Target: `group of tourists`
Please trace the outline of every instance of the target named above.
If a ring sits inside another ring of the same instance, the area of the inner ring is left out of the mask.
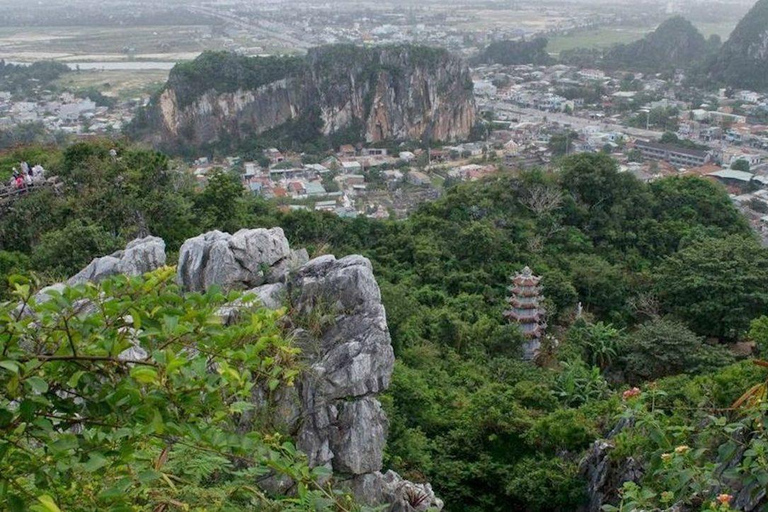
[[[40,164],[30,167],[28,163],[24,161],[20,165],[21,171],[14,166],[10,183],[10,189],[21,190],[26,189],[37,183],[44,181],[45,170]]]

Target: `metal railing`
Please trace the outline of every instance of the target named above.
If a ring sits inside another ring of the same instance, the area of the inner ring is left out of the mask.
[[[10,186],[0,187],[0,204],[5,204],[10,203],[35,191],[43,189],[56,189],[61,183],[57,181],[47,180],[37,182],[18,188],[14,186]]]

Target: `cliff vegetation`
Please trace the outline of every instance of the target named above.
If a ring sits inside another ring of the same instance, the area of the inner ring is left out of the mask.
[[[253,386],[275,387],[291,383],[298,372],[297,349],[293,348],[279,325],[281,314],[263,309],[251,310],[246,321],[225,328],[218,318],[218,308],[238,297],[215,291],[182,296],[174,282],[175,269],[166,267],[142,277],[116,277],[97,284],[79,285],[54,294],[47,302],[33,296],[30,284],[16,281],[11,302],[0,305],[3,330],[0,365],[0,455],[3,461],[2,501],[6,510],[54,512],[62,510],[244,510],[353,510],[353,502],[320,481],[329,474],[324,468],[310,470],[305,459],[289,440],[257,425],[244,431],[239,420],[255,407],[250,400]],[[293,480],[298,487],[295,496],[268,495],[255,483],[273,473]],[[17,308],[18,303],[25,304],[23,315]],[[85,314],[85,303],[94,309]]]
[[[281,56],[257,57],[246,57],[223,51],[206,51],[192,61],[179,63],[172,69],[166,86],[176,91],[176,97],[180,108],[191,105],[203,94],[209,91],[220,93],[231,93],[241,89],[255,88],[296,75],[304,69],[304,62],[301,57]]]

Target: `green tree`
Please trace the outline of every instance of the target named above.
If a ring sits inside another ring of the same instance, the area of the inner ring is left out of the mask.
[[[745,159],[740,158],[734,161],[731,165],[731,169],[741,171],[750,172],[750,162]]]
[[[679,321],[668,319],[656,319],[641,325],[636,331],[629,335],[621,351],[626,375],[630,382],[638,382],[644,380],[652,380],[680,373],[696,373],[719,366],[724,366],[732,362],[732,358],[725,349],[708,345],[699,337]]]
[[[693,330],[699,334],[733,340],[747,331],[750,321],[763,313],[768,307],[768,252],[752,238],[732,236],[725,238],[708,238],[694,242],[669,258],[656,272],[656,289],[665,309],[690,323]]]
[[[202,225],[209,229],[217,229],[234,232],[244,224],[247,211],[244,195],[245,191],[238,177],[218,169],[208,174],[207,184],[201,193],[196,197],[195,204],[198,210]]]
[[[547,144],[548,150],[555,156],[562,156],[572,152],[574,143],[578,140],[578,132],[570,131],[562,134],[553,134],[550,138]]]
[[[73,275],[90,262],[94,255],[100,255],[109,254],[119,249],[122,245],[121,240],[95,224],[87,224],[80,220],[74,220],[60,230],[49,231],[43,235],[32,257],[32,263],[34,267],[52,276],[63,278]]]
[[[758,351],[761,357],[765,357],[768,352],[768,316],[763,315],[751,321],[748,334],[748,338],[755,343]]]

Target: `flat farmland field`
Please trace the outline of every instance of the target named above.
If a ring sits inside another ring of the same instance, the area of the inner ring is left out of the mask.
[[[547,47],[547,51],[552,54],[556,55],[563,51],[579,48],[606,48],[616,44],[629,43],[641,39],[644,35],[653,30],[653,27],[601,27],[590,30],[579,31],[569,34],[560,35],[549,38],[549,43]]]
[[[131,99],[153,92],[161,88],[167,79],[169,71],[157,70],[112,70],[102,71],[95,70],[68,73],[57,81],[57,85],[65,89],[75,91],[91,89],[96,89],[105,95],[117,98],[122,100]]]
[[[204,50],[220,47],[219,41],[211,36],[207,26],[154,26],[152,27],[37,27],[33,29],[4,27],[0,28],[0,59],[29,61],[47,59],[84,61],[89,60],[124,60],[129,58],[163,60],[178,60],[179,56],[193,56]]]

